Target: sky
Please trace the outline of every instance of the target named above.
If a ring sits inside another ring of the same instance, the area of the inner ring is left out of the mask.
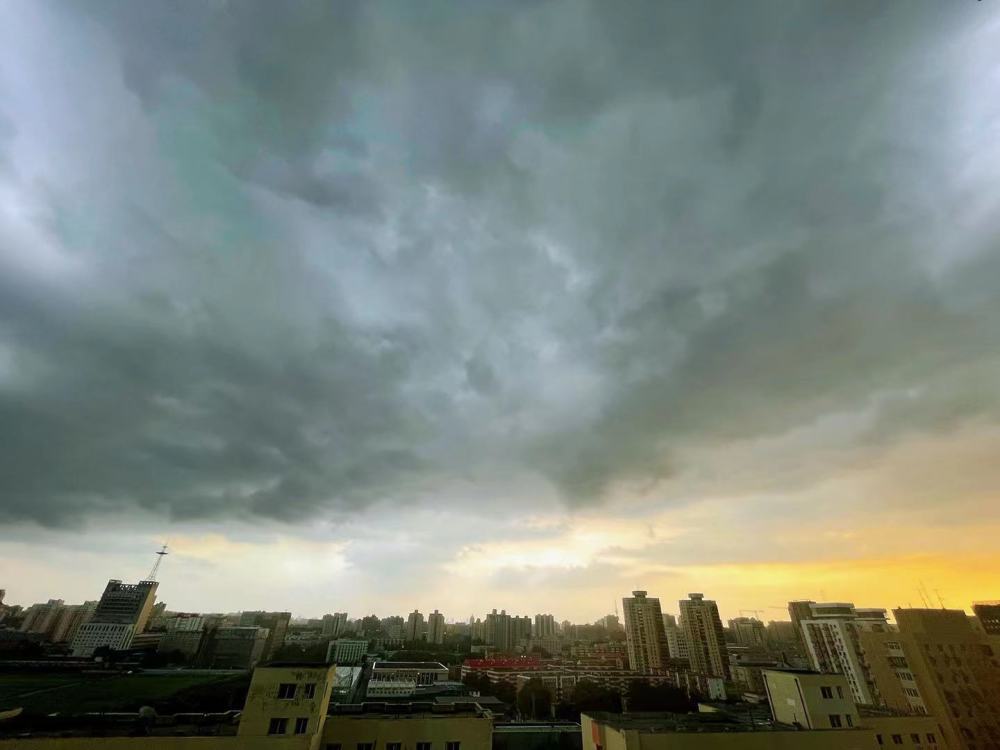
[[[920,585],[950,607],[1000,597],[1000,6],[981,2],[633,2],[358,2],[10,0],[0,4],[0,584],[12,602],[96,599],[108,578],[142,579],[165,541],[159,598],[178,611],[289,610],[301,616],[440,610],[455,621],[496,609],[593,622],[636,588],[660,597],[667,612],[692,590],[718,600],[724,618],[755,610],[764,620],[785,618],[788,599],[854,600],[859,606],[921,606]]]

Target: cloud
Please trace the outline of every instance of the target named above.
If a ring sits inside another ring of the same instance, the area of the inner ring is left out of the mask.
[[[174,520],[256,518],[296,523],[386,507],[462,508],[489,518],[498,502],[515,514],[551,508],[552,487],[575,510],[619,503],[626,496],[683,506],[714,489],[690,480],[698,454],[748,455],[738,469],[747,489],[807,487],[859,459],[842,444],[849,434],[872,456],[915,434],[953,430],[973,419],[996,423],[1000,310],[995,173],[976,165],[1000,163],[991,128],[998,112],[975,87],[1000,64],[989,8],[805,6],[772,14],[737,10],[723,18],[696,5],[655,3],[625,15],[603,5],[555,2],[464,8],[434,4],[98,3],[5,6],[0,41],[0,439],[0,520],[62,526],[117,516]],[[754,464],[752,447],[850,413],[867,413],[866,430],[813,434],[812,449],[839,463],[797,470],[793,443],[787,475]],[[713,466],[721,490],[727,466]]]

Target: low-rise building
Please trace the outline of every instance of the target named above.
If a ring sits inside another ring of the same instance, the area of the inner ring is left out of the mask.
[[[353,666],[361,664],[368,650],[368,642],[364,640],[352,639],[337,639],[328,643],[326,662],[344,666]]]
[[[431,685],[448,680],[448,668],[438,662],[399,662],[377,661],[373,665],[366,692],[366,698],[400,698],[414,695],[419,687]]]

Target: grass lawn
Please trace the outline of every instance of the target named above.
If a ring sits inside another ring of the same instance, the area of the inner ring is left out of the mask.
[[[28,674],[0,674],[0,707],[22,706],[26,712],[49,713],[53,712],[68,713],[99,711],[132,711],[143,705],[151,705],[160,710],[170,710],[173,697],[179,693],[192,698],[204,687],[209,692],[225,696],[240,687],[248,679],[225,674],[219,675],[148,675],[140,673],[132,675]]]

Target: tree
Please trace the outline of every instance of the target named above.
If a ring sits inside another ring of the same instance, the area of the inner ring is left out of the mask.
[[[628,711],[664,711],[682,713],[686,713],[693,710],[695,706],[684,690],[671,685],[652,685],[648,682],[643,680],[633,680],[630,685],[628,693],[627,707]]]
[[[589,680],[581,680],[576,685],[571,696],[571,703],[576,714],[595,711],[622,712],[621,695],[615,690],[601,686]]]
[[[528,680],[517,694],[517,707],[521,714],[537,719],[546,719],[551,718],[551,708],[552,700],[549,691],[538,677]]]

